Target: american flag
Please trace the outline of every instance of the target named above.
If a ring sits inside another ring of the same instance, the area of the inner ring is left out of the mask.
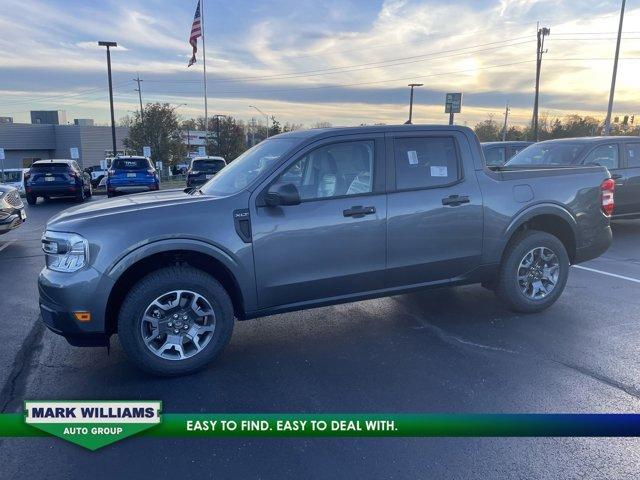
[[[198,2],[195,13],[191,31],[189,41],[192,47],[192,56],[188,63],[188,67],[196,63],[197,43],[197,38],[202,35],[201,23],[200,4],[200,0]]]

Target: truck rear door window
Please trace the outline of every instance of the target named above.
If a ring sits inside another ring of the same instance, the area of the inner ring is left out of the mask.
[[[626,145],[627,167],[631,168],[635,168],[640,167],[640,143],[635,143]]]
[[[396,179],[396,188],[400,190],[436,187],[451,184],[460,178],[458,157],[454,139],[450,137],[434,137],[430,138],[396,138],[394,142]]]

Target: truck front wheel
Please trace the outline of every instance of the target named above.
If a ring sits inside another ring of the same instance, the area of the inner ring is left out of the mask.
[[[200,270],[187,266],[173,266],[154,271],[142,279],[130,290],[121,307],[118,320],[118,334],[125,353],[136,366],[145,371],[160,376],[174,376],[192,373],[204,367],[218,355],[228,343],[232,333],[234,321],[233,305],[226,291],[215,278]]]
[[[551,306],[560,296],[566,285],[570,263],[567,252],[562,242],[556,237],[545,232],[528,230],[511,241],[504,256],[496,286],[496,294],[509,308],[518,312],[527,313],[539,312]]]

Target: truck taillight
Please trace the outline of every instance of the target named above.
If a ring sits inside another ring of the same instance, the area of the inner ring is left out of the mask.
[[[615,181],[612,179],[605,179],[602,183],[600,187],[601,191],[601,207],[604,214],[610,217],[613,213],[615,205],[614,199],[615,185]]]

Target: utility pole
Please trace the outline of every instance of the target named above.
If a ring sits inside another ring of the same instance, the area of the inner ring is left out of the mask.
[[[412,83],[407,85],[410,87],[410,98],[409,113],[409,117],[405,124],[412,124],[412,112],[414,93],[414,87],[419,87],[424,85],[421,83]]]
[[[538,124],[538,115],[539,93],[541,66],[543,53],[545,53],[544,46],[544,38],[550,34],[550,28],[546,27],[537,29],[537,50],[536,73],[535,95],[533,117],[533,128],[534,140],[536,143],[539,139]]]
[[[607,114],[604,129],[604,135],[609,135],[611,127],[611,119],[614,96],[617,72],[619,54],[625,7],[626,0],[622,0],[617,40],[612,77],[609,100]]]
[[[269,138],[269,115],[265,113],[260,109],[256,106],[252,105],[249,105],[250,108],[253,108],[266,117],[266,138]]]
[[[504,115],[504,122],[502,136],[503,143],[506,139],[508,120],[508,116],[510,111],[509,104],[507,101],[505,112]]]
[[[216,119],[216,139],[217,153],[219,156],[221,152],[220,143],[220,117],[225,117],[225,115],[220,114],[216,114],[212,116]]]
[[[106,47],[107,55],[108,81],[109,88],[110,110],[111,120],[112,140],[113,156],[115,157],[117,153],[116,140],[116,135],[114,113],[113,96],[111,67],[110,50],[111,47],[117,47],[117,43],[108,41],[99,41],[97,45]]]
[[[139,95],[140,113],[142,126],[144,132],[144,113],[142,100],[141,93],[141,87],[140,83],[144,80],[140,80],[139,73],[136,78],[132,80],[137,82],[138,88],[133,91],[137,91]]]

